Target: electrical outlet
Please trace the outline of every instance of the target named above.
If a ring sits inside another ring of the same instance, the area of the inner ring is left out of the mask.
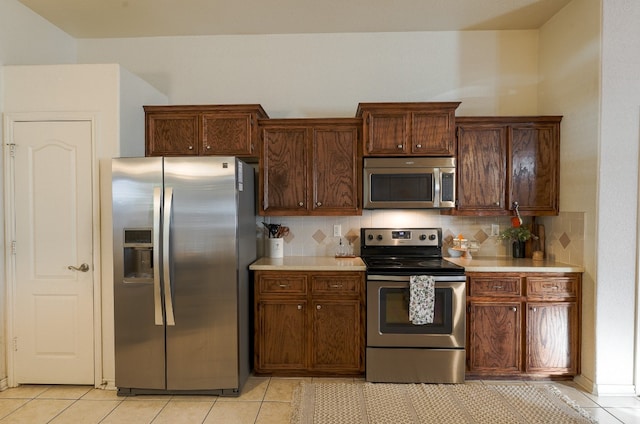
[[[341,232],[341,225],[339,224],[335,224],[333,227],[333,236],[335,237],[339,237],[342,235]]]
[[[491,236],[498,236],[500,231],[499,229],[499,225],[497,224],[492,224],[491,227]]]

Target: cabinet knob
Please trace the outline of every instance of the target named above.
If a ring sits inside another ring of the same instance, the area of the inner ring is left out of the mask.
[[[417,148],[422,148],[422,145],[421,144],[417,144],[416,147]]]
[[[500,204],[500,202],[498,201],[494,203],[496,204],[494,205],[499,206]]]
[[[538,311],[537,310],[537,307],[531,307],[530,310],[534,312]]]
[[[298,304],[297,307],[298,310],[302,310],[302,305]]]
[[[188,146],[188,150],[193,150],[193,146]]]
[[[319,310],[322,308],[321,305],[317,305],[316,307],[318,311]]]
[[[208,150],[212,149],[211,148],[211,146],[207,145],[206,148]]]
[[[316,202],[316,206],[322,206],[322,202]]]
[[[404,147],[402,146],[404,145],[401,144],[397,145],[397,147],[398,149],[402,149]]]
[[[517,309],[516,307],[512,307],[511,309],[514,313],[515,311],[516,313]]]
[[[299,202],[298,204],[300,207],[304,206],[304,203],[303,202]]]

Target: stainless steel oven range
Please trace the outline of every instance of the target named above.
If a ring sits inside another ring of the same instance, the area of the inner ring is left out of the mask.
[[[465,363],[465,269],[442,258],[442,229],[435,228],[362,228],[361,233],[361,256],[367,267],[366,288],[367,293],[366,368],[366,380],[373,382],[410,383],[464,383]],[[435,293],[433,321],[427,324],[413,324],[409,317],[410,277],[421,275],[433,276],[435,281]]]

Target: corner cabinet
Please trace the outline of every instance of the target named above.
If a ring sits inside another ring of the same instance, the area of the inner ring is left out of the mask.
[[[559,211],[559,179],[560,123],[562,117],[555,116],[539,117],[457,117],[456,122],[457,144],[457,208],[443,212],[444,214],[465,215],[509,215],[513,213],[513,204],[518,202],[520,214],[530,216],[557,215]]]
[[[467,272],[467,378],[485,378],[489,377],[508,378],[520,377],[529,378],[569,378],[579,373],[581,273],[489,273]]]
[[[185,106],[144,106],[145,114],[146,156],[188,156],[221,155],[236,156],[245,158],[258,157],[257,142],[257,120],[269,117],[260,105],[187,105]]]
[[[361,182],[362,166],[359,151],[362,120],[355,118],[337,118],[335,119],[271,119],[259,121],[259,127],[261,144],[259,194],[260,202],[259,215],[361,215]]]
[[[456,152],[455,143],[455,111],[461,102],[427,102],[423,103],[360,103],[355,116],[363,117],[363,156],[455,156]]]
[[[257,374],[334,376],[347,375],[358,376],[364,374],[364,272],[255,271],[255,291],[254,370]]]

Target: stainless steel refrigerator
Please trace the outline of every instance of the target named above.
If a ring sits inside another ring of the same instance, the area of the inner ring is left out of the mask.
[[[119,395],[162,393],[196,393],[238,396],[251,370],[249,334],[249,264],[256,258],[254,168],[233,157],[148,157],[112,159],[113,236],[114,244],[115,383]]]

